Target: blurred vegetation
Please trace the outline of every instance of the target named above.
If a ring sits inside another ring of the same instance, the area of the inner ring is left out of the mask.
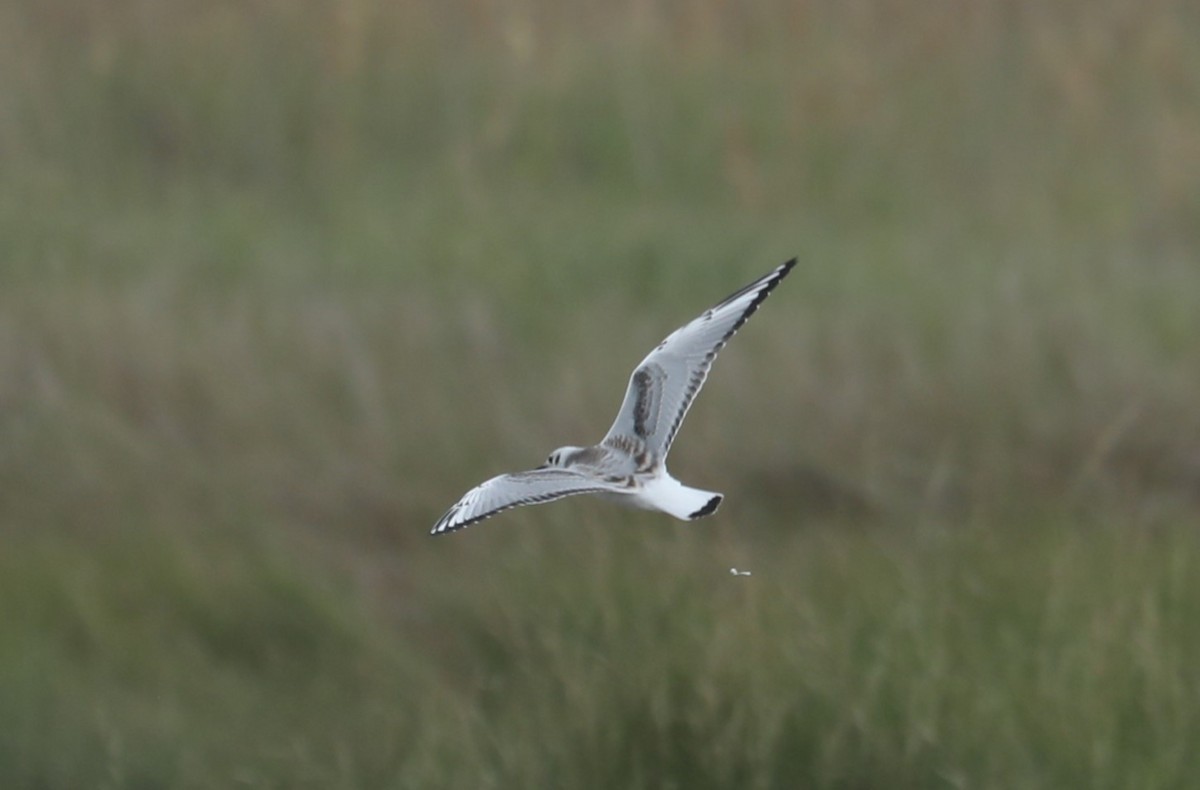
[[[504,2],[12,0],[0,7],[0,786],[8,787],[1188,787],[1200,726],[1200,127],[1200,14],[1183,0],[666,3]],[[716,518],[688,525],[587,500],[513,512],[450,539],[430,540],[427,528],[466,488],[489,475],[534,464],[556,445],[594,441],[608,427],[631,366],[670,329],[794,253],[803,263],[719,362],[671,457],[678,477],[729,495]]]

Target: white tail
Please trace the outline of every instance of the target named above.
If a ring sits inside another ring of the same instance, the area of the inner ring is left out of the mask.
[[[660,478],[648,483],[641,493],[642,504],[653,509],[660,510],[682,520],[692,520],[710,515],[716,511],[723,498],[722,494],[688,487],[671,477],[665,474]]]

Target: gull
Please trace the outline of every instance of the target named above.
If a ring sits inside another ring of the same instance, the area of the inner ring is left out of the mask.
[[[718,353],[797,263],[795,257],[731,295],[666,337],[633,371],[618,416],[605,437],[598,444],[586,447],[564,446],[552,452],[541,466],[527,471],[498,475],[470,490],[439,519],[430,533],[436,535],[456,531],[514,507],[549,502],[573,495],[590,494],[640,508],[661,511],[682,520],[693,520],[713,514],[725,495],[686,486],[668,474],[665,460],[685,415],[702,386]]]

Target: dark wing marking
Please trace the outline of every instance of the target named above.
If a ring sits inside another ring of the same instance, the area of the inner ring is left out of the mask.
[[[497,476],[470,490],[438,520],[430,533],[435,535],[453,531],[469,526],[510,508],[553,501],[572,495],[626,490],[621,486],[561,468],[547,468]]]
[[[604,442],[616,437],[635,436],[643,440],[658,458],[665,457],[692,402],[702,386],[717,354],[796,264],[796,259],[792,259],[729,296],[694,320],[669,335],[639,364],[632,374],[620,411]]]
[[[661,407],[662,389],[667,377],[665,372],[658,364],[650,363],[639,367],[631,377],[630,388],[634,391],[635,399],[633,410],[633,434],[644,440],[657,425]]]

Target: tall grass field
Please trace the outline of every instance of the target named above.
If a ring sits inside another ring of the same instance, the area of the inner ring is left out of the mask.
[[[549,2],[8,0],[0,9],[0,788],[101,788],[1190,788],[1200,780],[1200,13],[1184,0]],[[513,511],[446,538],[427,535],[444,508],[485,477],[538,465],[555,446],[596,442],[610,426],[632,367],[669,331],[794,254],[801,262],[719,359],[670,456],[675,476],[727,496],[716,515],[692,524],[583,497]]]

